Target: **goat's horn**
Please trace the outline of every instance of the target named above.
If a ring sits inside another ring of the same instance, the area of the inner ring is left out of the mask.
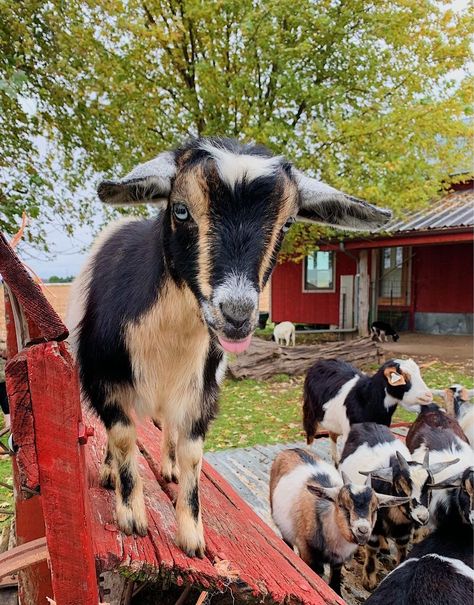
[[[409,472],[409,466],[407,461],[402,454],[398,451],[396,453],[398,461],[402,470]]]
[[[370,475],[372,479],[376,479],[389,482],[392,482],[393,478],[393,470],[390,466],[386,468],[377,469],[370,471],[359,471],[360,474],[366,476]]]
[[[367,475],[367,477],[365,483],[366,486],[371,487],[371,473],[370,471]]]
[[[346,485],[351,483],[351,480],[349,476],[343,471],[341,471],[341,475],[343,480],[343,484]]]
[[[432,474],[436,474],[441,472],[443,470],[450,466],[459,462],[459,458],[457,458],[452,460],[444,462],[436,463],[430,466],[429,469]]]

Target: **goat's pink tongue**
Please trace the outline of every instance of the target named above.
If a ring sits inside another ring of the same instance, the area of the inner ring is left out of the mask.
[[[241,341],[230,341],[226,340],[219,336],[218,337],[220,343],[224,350],[229,353],[240,353],[246,350],[249,346],[251,342],[252,336],[250,334],[247,338]]]

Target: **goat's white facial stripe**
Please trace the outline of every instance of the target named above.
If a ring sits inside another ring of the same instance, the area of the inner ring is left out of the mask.
[[[226,183],[232,187],[245,178],[248,182],[257,178],[267,176],[274,174],[281,163],[281,157],[266,157],[254,155],[237,154],[214,145],[210,142],[206,141],[201,146],[201,148],[211,154],[216,162],[218,171],[220,176]]]

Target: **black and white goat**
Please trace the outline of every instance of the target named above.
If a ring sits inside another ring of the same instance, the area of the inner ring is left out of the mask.
[[[462,490],[457,485],[474,470],[474,452],[469,443],[458,422],[435,404],[424,407],[411,427],[407,435],[406,444],[411,453],[414,460],[421,461],[429,451],[430,464],[434,464],[451,459],[457,459],[456,463],[440,472],[436,477],[437,488],[433,493],[430,505],[430,524],[435,527],[443,524],[447,516],[454,514],[464,516],[470,523],[474,523],[474,496],[467,499],[462,497]]]
[[[378,507],[397,506],[407,501],[407,497],[399,498],[377,493],[368,485],[360,485],[344,482],[337,470],[332,466],[311,452],[296,448],[286,450],[278,454],[273,463],[270,478],[270,500],[273,518],[285,542],[292,548],[296,546],[302,559],[319,575],[324,575],[324,562],[330,565],[331,573],[329,585],[340,595],[341,570],[343,563],[351,558],[358,546],[367,543],[376,521]]]
[[[391,336],[393,341],[393,342],[397,342],[400,337],[391,325],[386,322],[380,321],[374,321],[371,325],[371,339],[376,341],[383,342],[387,342],[387,336]]]
[[[439,527],[421,542],[414,546],[407,560],[399,566],[384,579],[370,598],[365,602],[369,605],[463,605],[474,602],[474,536],[467,512],[470,507],[469,502],[474,500],[474,469],[467,469],[459,480],[458,491],[458,510],[451,508]],[[457,514],[463,510],[464,514]]]
[[[248,346],[258,318],[258,296],[272,272],[284,235],[296,218],[348,228],[371,229],[388,221],[390,213],[348,196],[297,171],[290,163],[255,145],[243,145],[228,139],[197,139],[176,150],[163,153],[136,168],[124,178],[100,183],[98,191],[101,201],[117,205],[157,203],[162,207],[156,219],[129,219],[113,224],[97,241],[90,258],[72,289],[69,323],[77,355],[83,392],[106,426],[109,440],[101,479],[105,485],[115,484],[118,526],[126,533],[146,534],[147,524],[142,488],[135,458],[136,436],[132,412],[161,420],[163,428],[162,474],[166,480],[179,477],[180,487],[177,503],[177,542],[188,554],[202,556],[205,548],[199,500],[199,480],[204,435],[216,413],[219,385],[225,370],[224,351],[241,352]]]
[[[412,360],[391,360],[382,365],[371,378],[343,360],[318,360],[308,371],[304,385],[303,426],[306,432],[308,444],[312,443],[319,426],[330,432],[333,460],[337,462],[337,436],[342,435],[346,438],[353,423],[375,422],[389,426],[394,412],[398,403],[412,411],[432,401],[432,395],[421,376],[419,366]]]
[[[469,394],[466,388],[459,384],[455,384],[445,390],[444,396],[447,413],[457,419],[461,428],[466,436],[472,448],[474,448],[474,405],[469,402]]]
[[[380,548],[387,549],[387,539],[393,539],[396,545],[399,563],[405,559],[413,528],[427,523],[429,518],[430,489],[434,482],[433,475],[453,464],[453,460],[429,466],[428,456],[420,463],[413,461],[410,452],[402,441],[396,438],[386,426],[370,422],[352,425],[340,459],[340,471],[354,483],[364,484],[367,475],[371,475],[373,488],[378,492],[394,496],[405,497],[409,500],[400,506],[389,509],[380,513],[367,546],[366,555],[363,572],[363,586],[371,591],[376,585],[376,556]]]

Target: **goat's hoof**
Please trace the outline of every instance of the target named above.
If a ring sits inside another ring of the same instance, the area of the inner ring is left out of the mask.
[[[179,547],[190,557],[195,557],[203,559],[204,555],[206,546],[205,545],[204,537],[198,533],[186,536],[178,534],[176,538],[176,542]]]
[[[372,577],[372,576],[368,578],[364,577],[362,581],[363,588],[368,591],[371,592],[375,589],[377,583],[376,578],[376,576]]]
[[[120,529],[127,535],[136,534],[140,536],[147,536],[148,526],[144,502],[136,498],[134,509],[121,503],[117,507],[117,523]]]
[[[161,470],[161,474],[164,480],[168,483],[174,482],[174,483],[178,484],[179,482],[179,471],[177,467],[175,466],[171,466],[171,468],[168,464],[166,468],[162,467]]]

